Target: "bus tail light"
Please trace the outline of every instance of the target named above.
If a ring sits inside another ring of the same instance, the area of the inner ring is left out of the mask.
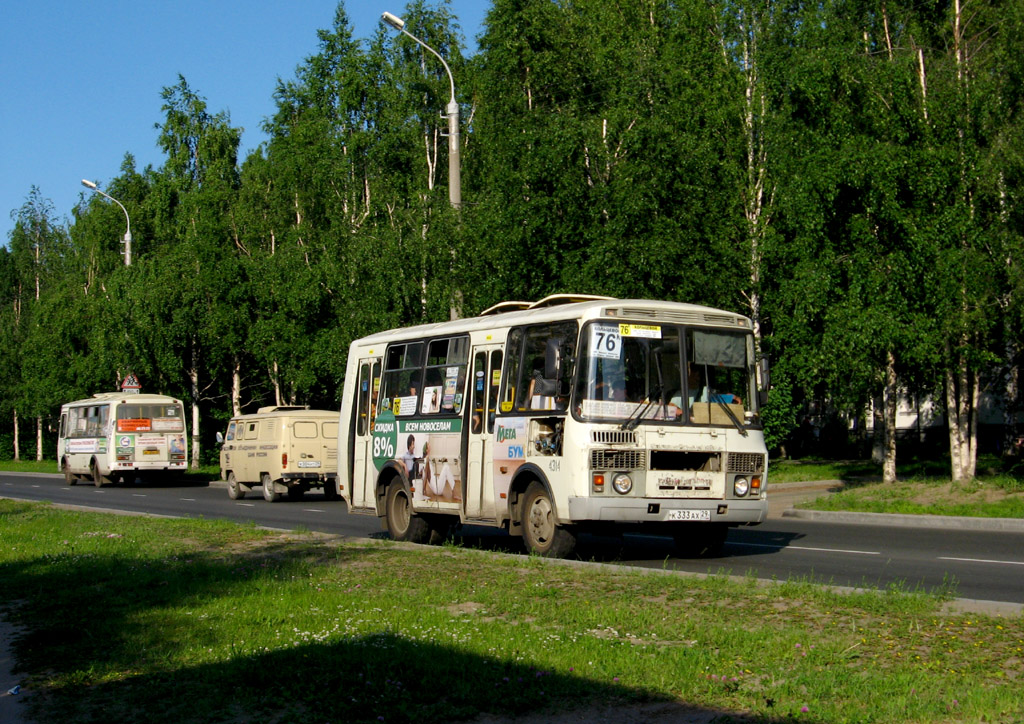
[[[598,493],[603,493],[605,488],[604,487],[605,481],[603,473],[594,473],[592,478],[593,488],[593,492]]]
[[[183,453],[171,453],[170,455],[170,459],[173,460],[181,460],[181,461],[185,460],[185,454]]]
[[[288,454],[286,453],[282,453],[281,459],[282,461],[281,466],[282,464],[282,468],[287,468],[288,464]]]

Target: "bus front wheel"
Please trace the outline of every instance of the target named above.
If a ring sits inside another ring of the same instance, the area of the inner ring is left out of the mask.
[[[388,487],[385,506],[385,515],[387,529],[393,540],[416,543],[427,543],[431,535],[431,529],[427,521],[413,512],[411,499],[404,485],[400,481],[395,481]]]
[[[77,476],[71,472],[69,461],[65,460],[63,464],[63,472],[66,484],[69,485],[76,485],[77,480]]]
[[[528,551],[544,557],[557,558],[567,557],[574,549],[576,541],[575,535],[568,529],[557,524],[554,506],[547,490],[541,483],[535,481],[530,484],[525,493],[521,521],[524,542]]]

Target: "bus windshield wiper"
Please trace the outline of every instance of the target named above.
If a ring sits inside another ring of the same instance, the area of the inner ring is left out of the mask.
[[[740,433],[744,437],[748,436],[748,432],[730,408],[720,397],[716,402],[723,410]]]
[[[631,414],[629,418],[620,425],[620,430],[634,430],[644,418],[645,414],[662,394],[660,386],[653,388],[642,404]]]

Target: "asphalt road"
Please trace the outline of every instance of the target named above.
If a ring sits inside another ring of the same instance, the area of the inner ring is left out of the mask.
[[[694,560],[677,558],[669,539],[631,535],[624,540],[582,537],[577,551],[582,559],[651,568],[785,580],[797,579],[845,587],[936,591],[949,590],[958,598],[1024,604],[1024,531],[981,530],[810,520],[780,516],[780,505],[773,505],[773,515],[761,526],[731,530],[723,555],[716,559]],[[385,537],[376,518],[349,514],[343,501],[326,501],[320,493],[309,492],[302,501],[265,502],[261,495],[250,493],[244,500],[230,501],[223,485],[195,486],[109,486],[98,489],[88,482],[68,487],[58,475],[0,473],[0,497],[48,501],[65,504],[166,516],[220,518],[284,529],[303,528],[351,537]],[[523,553],[521,541],[489,528],[466,527],[458,532],[463,544],[508,553]]]

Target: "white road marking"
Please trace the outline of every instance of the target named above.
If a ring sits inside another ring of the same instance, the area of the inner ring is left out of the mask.
[[[190,502],[195,502],[196,499],[188,498],[182,498],[178,500]]]
[[[303,509],[303,512],[309,512],[322,513],[326,511],[319,509],[318,509]]]
[[[148,496],[145,494],[139,494],[135,493],[137,494],[132,494],[133,497],[140,497],[144,498]]]
[[[736,543],[738,545],[761,548],[769,548],[777,550],[799,550],[816,551],[834,553],[842,553],[860,555],[881,555],[882,552],[824,548],[789,545],[775,545],[748,543]]]
[[[939,557],[939,560],[947,560],[963,562],[984,563],[1011,565],[1024,565],[1024,561],[1006,561],[1000,560],[978,559],[951,557]]]
[[[255,507],[255,504],[249,503],[236,503],[236,505],[244,507]]]

